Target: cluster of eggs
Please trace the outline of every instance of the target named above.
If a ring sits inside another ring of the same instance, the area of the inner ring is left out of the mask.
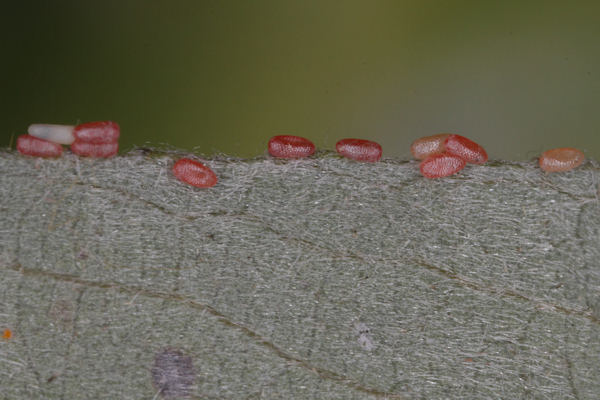
[[[452,175],[461,170],[465,167],[466,163],[479,164],[487,162],[488,156],[483,147],[469,139],[460,135],[452,134],[439,134],[421,138],[412,143],[411,148],[411,152],[416,159],[421,160],[420,167],[421,174],[428,178],[438,178]]]
[[[28,134],[17,137],[17,150],[22,154],[40,157],[58,157],[62,155],[63,149],[62,145],[69,145],[72,152],[77,155],[85,157],[106,158],[116,155],[118,151],[118,141],[120,134],[120,128],[118,124],[112,121],[96,121],[75,125],[33,124],[28,127]]]
[[[112,157],[117,154],[120,131],[119,125],[112,121],[97,121],[80,124],[76,126],[66,125],[38,124],[30,125],[27,135],[21,135],[17,140],[17,150],[22,154],[39,157],[57,157],[62,155],[62,145],[69,145],[73,153],[80,156],[102,158]],[[463,136],[449,133],[423,137],[414,141],[411,146],[411,152],[416,159],[420,161],[420,173],[427,178],[438,178],[450,176],[462,170],[468,164],[484,164],[489,158],[483,146]],[[175,163],[172,169],[174,176],[181,181],[196,187],[205,188],[214,186],[218,180],[216,174],[207,166],[198,161],[188,158],[182,158]],[[277,135],[268,140],[268,151],[271,156],[278,158],[303,158],[311,156],[317,148],[309,139],[291,135]],[[382,155],[382,147],[376,142],[363,139],[346,138],[336,142],[336,151],[343,157],[362,162],[378,162]],[[539,159],[540,168],[547,172],[561,172],[576,168],[585,160],[582,151],[572,148],[558,148],[544,152]]]

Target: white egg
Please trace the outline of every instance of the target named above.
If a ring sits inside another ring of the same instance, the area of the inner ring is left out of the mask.
[[[73,143],[74,139],[73,131],[75,127],[71,125],[42,124],[41,124],[31,124],[28,128],[29,135],[55,143],[69,145]]]

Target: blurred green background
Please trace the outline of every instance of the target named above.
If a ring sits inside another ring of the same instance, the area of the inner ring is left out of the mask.
[[[121,151],[126,151],[136,145],[171,146],[211,154],[217,152],[246,157],[264,154],[268,138],[277,134],[295,134],[312,139],[319,148],[333,149],[336,141],[345,137],[367,138],[382,143],[385,157],[409,158],[409,144],[418,137],[443,132],[461,133],[484,145],[491,158],[528,159],[551,147],[573,146],[584,150],[588,157],[600,158],[600,1],[439,1],[435,0],[359,1],[298,0],[248,1],[143,1],[139,0],[67,1],[3,1],[1,16],[1,94],[2,146],[8,146],[34,122],[70,124],[111,118],[121,124]]]

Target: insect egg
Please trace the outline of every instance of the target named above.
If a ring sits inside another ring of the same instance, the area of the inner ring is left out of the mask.
[[[42,124],[31,124],[28,128],[29,135],[55,143],[69,145],[74,141],[73,131],[75,127],[71,125]]]
[[[281,158],[303,158],[312,155],[315,151],[315,145],[309,140],[302,137],[290,135],[279,135],[271,138],[268,143],[268,151],[271,156]]]
[[[175,163],[172,170],[175,177],[181,181],[190,185],[201,188],[208,188],[214,186],[218,180],[216,175],[210,168],[199,162],[188,158],[182,158]]]
[[[584,154],[580,150],[573,148],[557,148],[543,152],[539,159],[539,164],[541,169],[547,172],[561,172],[570,170],[575,168],[582,164],[585,158]]]
[[[486,162],[489,157],[483,147],[469,139],[460,135],[452,134],[447,137],[444,144],[446,153],[462,157],[467,163],[482,164]]]
[[[347,158],[359,161],[372,162],[376,162],[380,160],[382,153],[382,147],[377,143],[372,141],[361,139],[342,139],[336,143],[336,151],[341,155]]]
[[[17,137],[17,149],[21,154],[39,157],[58,157],[62,155],[63,150],[60,144],[37,138],[28,134]]]
[[[466,164],[465,160],[460,157],[450,154],[445,153],[441,154],[435,154],[422,161],[420,165],[420,173],[427,178],[438,178],[452,175],[464,168]]]
[[[93,144],[102,144],[115,143],[118,141],[120,134],[120,127],[116,122],[110,121],[96,121],[81,124],[76,126],[73,131],[73,133],[75,140]]]
[[[76,140],[70,147],[72,152],[77,155],[87,157],[102,158],[106,158],[111,157],[117,154],[118,150],[118,143],[95,144]]]
[[[435,135],[423,137],[414,141],[411,146],[411,152],[415,158],[421,160],[435,154],[440,154],[444,152],[445,148],[444,143],[450,134],[438,134]]]

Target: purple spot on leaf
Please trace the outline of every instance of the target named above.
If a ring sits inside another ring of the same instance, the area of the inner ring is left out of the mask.
[[[154,365],[151,371],[153,383],[159,390],[161,395],[165,398],[177,398],[190,396],[195,378],[195,374],[191,357],[185,355],[178,350],[168,348],[161,351],[156,355]]]

